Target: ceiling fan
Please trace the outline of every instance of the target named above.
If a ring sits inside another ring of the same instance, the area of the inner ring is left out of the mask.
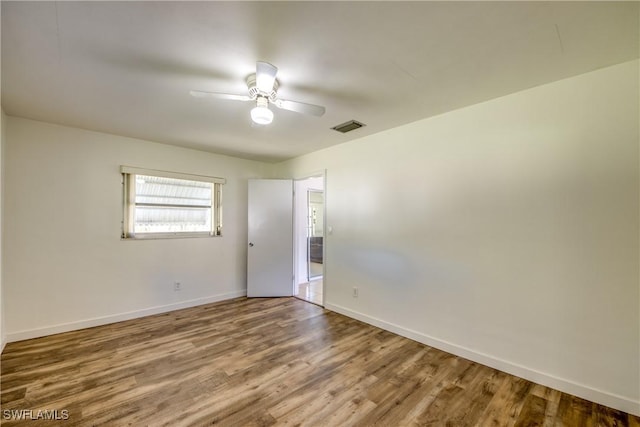
[[[286,100],[278,98],[277,93],[279,83],[276,79],[278,68],[267,62],[258,61],[256,64],[256,73],[248,76],[246,80],[248,91],[248,95],[242,95],[192,90],[190,94],[195,97],[202,98],[211,98],[240,101],[251,101],[256,102],[256,106],[251,110],[251,118],[256,124],[266,125],[271,123],[273,119],[273,113],[269,108],[269,104],[274,105],[278,108],[304,114],[318,116],[322,116],[325,112],[325,107],[294,101]]]

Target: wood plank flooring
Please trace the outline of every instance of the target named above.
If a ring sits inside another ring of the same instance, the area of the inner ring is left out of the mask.
[[[1,357],[1,419],[2,425],[127,426],[189,426],[208,425],[239,426],[414,426],[640,426],[639,418],[553,390],[415,342],[294,298],[260,299],[241,298],[115,324],[8,344]],[[68,420],[17,421],[4,419],[10,410],[31,410],[30,417],[38,417],[38,411],[68,411]]]

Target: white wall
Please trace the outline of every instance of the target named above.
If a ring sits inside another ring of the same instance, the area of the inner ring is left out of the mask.
[[[4,285],[6,331],[10,341],[93,325],[246,294],[247,179],[267,176],[270,165],[149,142],[16,118],[8,116],[6,126],[6,153]],[[223,186],[223,237],[213,238],[177,239],[134,241],[121,241],[122,199],[120,165],[225,177],[228,183]],[[177,292],[173,290],[173,281],[181,281],[183,290]]]
[[[327,169],[326,220],[333,233],[326,238],[325,306],[452,352],[559,389],[640,415],[639,155],[638,60],[539,87],[421,121],[307,155],[279,165],[281,176],[299,176],[314,170]],[[359,287],[359,298],[352,297],[353,286]]]

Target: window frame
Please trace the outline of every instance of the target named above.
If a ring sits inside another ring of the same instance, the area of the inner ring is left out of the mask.
[[[128,240],[171,239],[177,238],[222,237],[222,185],[226,183],[226,179],[217,177],[182,173],[125,166],[121,166],[120,171],[122,176],[123,212],[121,234],[121,240]],[[212,187],[211,214],[211,231],[185,232],[157,232],[135,233],[133,228],[136,205],[135,200],[136,196],[135,192],[136,178],[139,175],[194,181],[210,183]]]

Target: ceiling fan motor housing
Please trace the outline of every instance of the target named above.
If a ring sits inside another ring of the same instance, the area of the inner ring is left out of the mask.
[[[277,91],[279,84],[277,80],[274,81],[273,88],[270,92],[266,93],[259,90],[257,86],[256,79],[256,74],[254,73],[247,77],[246,83],[247,83],[249,97],[253,100],[260,96],[267,98],[271,102],[275,102],[277,95]]]

